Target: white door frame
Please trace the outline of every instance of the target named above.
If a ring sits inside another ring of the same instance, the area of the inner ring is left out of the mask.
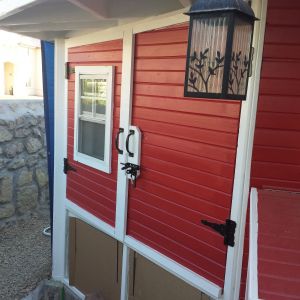
[[[252,77],[250,78],[246,102],[242,102],[237,152],[234,182],[232,199],[231,212],[230,218],[237,223],[235,238],[235,247],[228,247],[227,255],[225,279],[224,290],[224,300],[239,300],[241,277],[243,252],[244,248],[244,241],[246,217],[248,203],[252,154],[258,100],[263,48],[267,9],[267,0],[252,0],[252,7],[256,16],[260,21],[255,22],[253,41],[253,46],[255,50],[253,61]]]
[[[123,242],[126,233],[127,219],[128,188],[128,180],[124,170],[122,170],[122,163],[127,163],[128,158],[128,154],[125,148],[125,137],[127,137],[131,123],[133,81],[134,67],[134,56],[135,38],[131,29],[124,31],[123,42],[122,70],[121,91],[120,114],[120,127],[124,129],[120,142],[122,144],[123,154],[118,155],[117,195],[116,204],[116,217],[115,221],[116,231],[116,237],[119,241]]]
[[[66,209],[65,205],[66,185],[66,177],[63,171],[63,160],[66,156],[67,152],[67,104],[65,98],[66,91],[65,76],[65,39],[56,39],[55,42],[54,82],[54,105],[55,109],[54,134],[54,173],[53,218],[53,225],[52,272],[52,277],[56,280],[63,281],[65,272],[66,226]]]
[[[118,181],[116,205],[116,229],[95,217],[75,204],[66,199],[66,177],[63,173],[63,159],[67,154],[67,111],[68,103],[67,82],[64,78],[64,64],[67,60],[68,48],[72,47],[118,39],[123,39],[122,93],[121,98],[122,107],[121,112],[120,127],[124,128],[125,135],[131,123],[132,80],[133,76],[134,48],[134,34],[189,21],[188,17],[182,14],[186,9],[177,12],[157,17],[145,19],[144,21],[118,27],[70,39],[65,41],[60,39],[55,41],[55,145],[54,196],[53,257],[53,278],[68,283],[66,246],[68,214],[72,214],[98,229],[124,243],[123,279],[127,278],[129,249],[133,249],[178,277],[216,299],[222,299],[222,287],[218,286],[147,246],[126,235],[127,206],[128,194],[128,180],[118,171]],[[260,52],[262,48],[263,26],[256,22],[254,38],[254,44],[257,51],[255,56],[256,62],[252,78],[249,83],[248,100],[243,102],[239,138],[239,145],[237,154],[235,178],[231,218],[238,223],[236,238],[236,247],[228,249],[226,270],[224,299],[231,300],[237,299],[240,281],[241,263],[237,263],[242,260],[245,222],[245,212],[247,205],[247,184],[249,187],[249,176],[244,176],[250,169],[253,135],[249,134],[255,120],[260,70],[261,58]],[[261,16],[261,24],[265,21],[265,17],[260,12],[266,12],[266,0],[254,0],[253,4],[257,16]],[[122,300],[127,300],[127,285],[124,279],[122,285]],[[127,161],[125,150],[123,156],[119,155],[118,163]],[[261,9],[261,1],[265,10]],[[243,205],[240,204],[243,198]],[[243,174],[239,178],[238,174]],[[233,259],[238,256],[238,260]],[[261,44],[260,48],[256,46]]]

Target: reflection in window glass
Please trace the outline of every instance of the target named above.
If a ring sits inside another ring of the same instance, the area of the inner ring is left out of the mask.
[[[102,99],[97,99],[96,102],[96,113],[99,114],[104,114],[105,116],[106,108],[106,101]]]
[[[107,80],[105,79],[97,79],[94,81],[95,87],[95,92],[96,96],[102,98],[106,99],[107,95]]]
[[[105,130],[105,124],[101,124],[93,122],[80,120],[79,123],[79,132],[78,151],[85,154],[104,161],[104,152]]]
[[[80,75],[80,109],[78,133],[78,151],[89,156],[102,160],[104,160],[104,150],[105,136],[106,116],[107,90],[107,78],[97,78],[97,75]]]

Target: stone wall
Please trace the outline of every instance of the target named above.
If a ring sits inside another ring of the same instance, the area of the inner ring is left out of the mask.
[[[43,211],[48,212],[49,208],[48,179],[47,164],[47,156],[45,132],[43,105],[43,100],[4,100],[0,100],[0,225],[17,219],[26,217],[35,212]]]

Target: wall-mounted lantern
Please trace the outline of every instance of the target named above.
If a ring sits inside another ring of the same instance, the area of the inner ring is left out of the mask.
[[[188,97],[215,98],[245,100],[247,91],[248,80],[250,73],[252,58],[252,40],[254,24],[256,18],[253,11],[247,2],[243,0],[196,0],[189,11],[186,14],[190,16],[190,23],[184,95]]]

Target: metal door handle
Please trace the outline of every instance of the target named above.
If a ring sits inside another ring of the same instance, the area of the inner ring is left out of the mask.
[[[130,152],[129,147],[129,141],[131,136],[135,134],[135,131],[134,130],[130,130],[128,136],[127,134],[126,143],[126,150],[128,153],[130,157],[134,157],[134,153]]]
[[[123,154],[123,149],[122,151],[119,147],[119,138],[120,134],[124,132],[124,129],[123,128],[119,128],[119,130],[116,136],[115,142],[115,146],[117,150],[117,151],[119,154]]]

